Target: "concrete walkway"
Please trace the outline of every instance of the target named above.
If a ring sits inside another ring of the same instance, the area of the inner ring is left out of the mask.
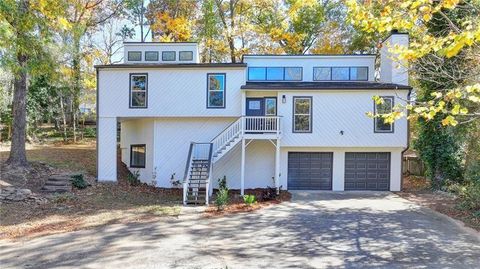
[[[177,218],[166,218],[161,222],[121,225],[112,225],[100,228],[11,242],[0,241],[0,268],[227,268],[358,268],[477,268],[480,264],[480,239],[474,234],[468,233],[443,217],[390,193],[359,193],[355,192],[341,193],[324,192],[320,193],[295,193],[293,201],[247,214],[238,214],[225,217],[208,219],[189,216]]]

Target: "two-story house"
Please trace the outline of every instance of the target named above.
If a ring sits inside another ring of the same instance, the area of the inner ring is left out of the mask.
[[[138,171],[140,180],[161,187],[171,187],[171,177],[184,181],[184,201],[207,201],[219,178],[226,176],[228,185],[232,189],[264,188],[268,186],[282,187],[289,190],[382,190],[399,191],[401,187],[402,152],[408,147],[408,124],[405,117],[390,125],[381,120],[367,117],[366,112],[389,112],[395,104],[402,103],[409,98],[408,73],[404,66],[395,61],[388,49],[394,45],[408,46],[408,35],[395,32],[384,41],[381,51],[380,70],[375,70],[375,55],[244,55],[242,63],[200,63],[197,43],[142,43],[128,42],[124,44],[125,60],[123,64],[97,66],[98,181],[117,181],[117,122],[121,123],[120,140],[121,159],[133,171]],[[382,96],[386,102],[378,105],[373,101],[372,96]]]

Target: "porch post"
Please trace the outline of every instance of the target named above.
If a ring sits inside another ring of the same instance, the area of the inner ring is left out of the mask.
[[[244,193],[244,188],[245,170],[245,138],[242,137],[242,142],[241,163],[241,194],[243,197]]]
[[[278,194],[279,194],[279,190],[280,182],[279,184],[280,170],[280,139],[278,139],[276,140],[276,144],[275,163],[275,185],[277,193]]]

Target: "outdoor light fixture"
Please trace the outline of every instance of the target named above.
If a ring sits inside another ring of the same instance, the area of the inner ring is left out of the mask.
[[[282,95],[282,103],[286,103],[286,95]]]

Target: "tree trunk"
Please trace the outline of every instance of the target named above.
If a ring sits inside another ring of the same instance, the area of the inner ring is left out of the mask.
[[[60,97],[60,103],[62,115],[63,127],[63,140],[66,141],[67,139],[67,129],[66,124],[67,126],[66,119],[65,109],[64,106],[63,97],[64,96]]]
[[[73,71],[73,89],[72,112],[72,116],[73,138],[74,142],[77,142],[77,134],[76,130],[77,122],[77,113],[79,105],[79,99],[81,88],[81,68],[80,63],[81,59],[80,50],[80,35],[74,32],[74,44],[73,61],[72,65]]]
[[[234,63],[236,63],[235,51],[235,47],[233,38],[232,37],[228,37],[228,40],[230,51],[231,62]]]
[[[10,154],[6,164],[18,167],[27,167],[28,165],[25,148],[26,128],[26,109],[27,87],[27,73],[26,69],[27,61],[27,56],[22,53],[17,53],[17,60],[21,69],[15,74],[14,87],[14,95],[12,107],[13,120],[12,133],[12,140]]]

